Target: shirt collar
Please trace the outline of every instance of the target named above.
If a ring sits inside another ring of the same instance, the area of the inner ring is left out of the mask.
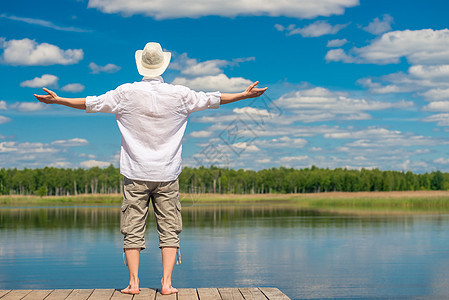
[[[153,83],[164,83],[164,81],[162,77],[163,76],[158,76],[156,77],[143,77],[142,81],[150,82]]]

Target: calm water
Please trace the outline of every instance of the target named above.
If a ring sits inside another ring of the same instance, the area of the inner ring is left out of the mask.
[[[305,211],[290,205],[262,204],[191,206],[183,208],[184,229],[181,235],[182,264],[175,266],[173,282],[176,287],[235,287],[268,286],[278,287],[292,299],[410,299],[449,298],[449,215],[362,216],[333,214],[314,211]],[[125,287],[128,279],[127,270],[122,261],[122,237],[119,231],[119,207],[78,207],[0,208],[0,289],[109,288]],[[142,252],[140,279],[142,287],[158,287],[161,274],[160,257],[154,220],[150,218],[147,234],[147,249]]]

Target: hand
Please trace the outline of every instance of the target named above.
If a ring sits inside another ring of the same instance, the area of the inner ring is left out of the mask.
[[[43,92],[44,91],[48,94],[46,95],[38,95],[34,94],[35,98],[41,102],[48,104],[52,104],[57,102],[57,99],[58,97],[56,93],[46,88],[43,88]]]
[[[252,84],[243,92],[243,96],[246,98],[253,98],[261,96],[267,89],[267,87],[263,88],[256,88],[257,84],[258,86],[259,81],[257,81]]]

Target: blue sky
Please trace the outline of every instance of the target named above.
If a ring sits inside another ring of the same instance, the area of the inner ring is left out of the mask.
[[[164,76],[166,82],[186,85],[195,90],[231,92],[241,91],[254,80],[269,88],[265,97],[257,100],[247,100],[191,115],[183,144],[184,166],[214,165],[255,170],[280,166],[302,168],[314,165],[325,168],[373,168],[419,172],[449,171],[449,34],[447,16],[449,5],[445,1],[319,0],[254,1],[250,0],[209,1],[141,0],[102,0],[32,1],[16,0],[4,4],[0,16],[0,71],[2,75],[0,101],[0,167],[32,168],[50,166],[67,168],[118,165],[120,134],[113,115],[91,114],[63,107],[40,104],[31,96],[45,86],[66,97],[80,97],[102,94],[124,83],[142,80],[134,63],[134,53],[150,41],[159,42],[165,50],[172,52],[172,61]]]

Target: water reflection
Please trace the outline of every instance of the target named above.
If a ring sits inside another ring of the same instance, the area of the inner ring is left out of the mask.
[[[411,215],[404,215],[394,218],[383,215],[362,215],[346,213],[341,214],[315,209],[307,209],[293,205],[257,203],[236,205],[226,204],[211,204],[190,206],[182,208],[183,222],[185,227],[237,227],[245,226],[270,227],[288,227],[297,226],[314,228],[319,227],[340,227],[363,226],[367,225],[371,227],[381,226],[385,218],[389,219],[390,226],[395,223],[412,222],[415,218]],[[31,228],[54,229],[78,229],[87,228],[117,231],[120,214],[119,206],[87,206],[71,207],[64,206],[60,207],[34,207],[0,208],[0,229],[27,229]],[[436,222],[443,220],[444,216],[438,215],[433,217]],[[148,223],[154,223],[151,208]],[[298,224],[298,217],[301,220]]]
[[[289,204],[252,203],[237,205],[220,204],[187,206],[182,209],[184,228],[181,236],[182,264],[176,267],[174,279],[178,287],[277,286],[292,298],[305,299],[338,298],[436,298],[449,296],[449,287],[445,276],[449,262],[449,215],[351,215],[303,209]],[[120,288],[127,280],[127,272],[121,260],[122,237],[119,231],[119,207],[66,207],[6,208],[0,209],[0,289],[19,288]],[[144,287],[157,287],[161,272],[154,218],[150,218],[147,236],[147,249],[142,253],[141,282]]]

